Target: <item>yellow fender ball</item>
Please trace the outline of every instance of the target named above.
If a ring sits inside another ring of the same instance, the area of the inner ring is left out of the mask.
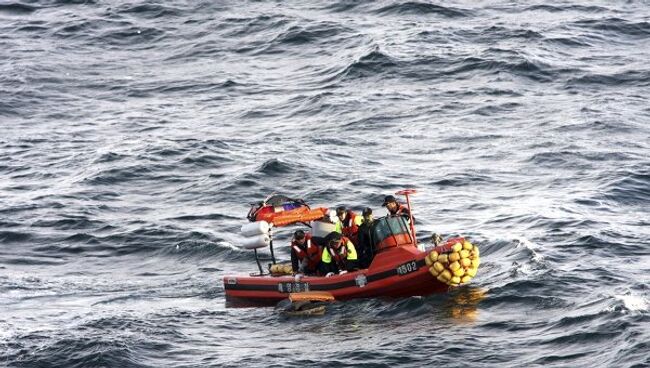
[[[467,258],[464,258],[460,260],[460,263],[463,268],[469,268],[471,265],[471,260]]]
[[[435,277],[437,277],[439,275],[439,271],[436,271],[434,267],[430,267],[429,270],[430,273]]]
[[[461,258],[469,258],[470,252],[469,250],[464,249],[459,252]]]
[[[454,285],[460,284],[461,280],[461,278],[457,276],[455,276],[451,278],[451,281],[450,279],[451,284],[456,284]]]
[[[463,244],[463,249],[467,250],[471,250],[473,249],[473,245],[468,241],[465,241]]]
[[[439,273],[443,271],[444,270],[444,266],[440,262],[436,262],[433,264],[433,268]]]
[[[461,268],[461,266],[459,262],[457,260],[449,265],[449,269],[452,271],[455,271]]]
[[[478,247],[474,247],[474,250],[473,248],[472,252],[476,257],[480,256],[480,252]]]
[[[440,274],[439,276],[442,276],[444,280],[450,280],[452,276],[451,272],[448,270],[443,270]]]
[[[458,270],[453,271],[453,275],[459,277],[463,277],[465,274],[465,270],[462,268],[456,269]]]
[[[459,252],[454,252],[449,255],[448,258],[450,262],[455,262],[461,259]]]
[[[452,246],[452,251],[455,252],[459,252],[462,248],[462,247],[461,243],[458,242],[456,243]]]
[[[461,278],[461,283],[468,283],[472,278],[471,276],[467,275],[466,275]]]
[[[466,275],[470,276],[471,277],[475,277],[477,273],[477,268],[470,268],[466,270]]]
[[[433,250],[435,251],[432,251],[429,255],[429,257],[433,262],[437,261],[439,255],[437,251]]]
[[[445,279],[442,274],[440,274],[437,276],[437,280],[438,280],[443,283],[447,283],[449,281]]]
[[[438,262],[443,263],[443,264],[448,263],[448,255],[446,254],[440,254],[438,258]]]
[[[471,264],[472,268],[478,268],[480,264],[480,259],[476,258],[478,259],[475,259],[471,260]]]
[[[428,254],[425,258],[425,262],[427,266],[432,266],[433,262],[429,257],[429,256]]]

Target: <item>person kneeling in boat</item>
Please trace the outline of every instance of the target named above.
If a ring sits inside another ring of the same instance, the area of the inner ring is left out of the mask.
[[[306,233],[302,230],[298,230],[294,232],[291,244],[291,254],[292,268],[294,273],[311,275],[310,274],[317,274],[319,264],[321,259],[321,248],[313,241],[310,233]]]
[[[326,245],[323,250],[319,270],[321,274],[327,277],[337,274],[341,274],[358,269],[358,259],[356,250],[354,244],[347,238],[336,232],[331,232],[326,237]]]
[[[357,245],[358,233],[358,229],[362,222],[362,217],[356,214],[352,211],[343,206],[336,207],[336,213],[338,220],[336,226],[335,231],[350,239],[354,245]]]

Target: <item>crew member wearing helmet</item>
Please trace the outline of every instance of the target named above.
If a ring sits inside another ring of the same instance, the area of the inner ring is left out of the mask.
[[[335,231],[341,234],[349,239],[353,244],[357,245],[358,229],[359,226],[362,222],[362,217],[356,214],[352,211],[343,206],[336,207],[336,213],[338,220],[336,223]]]
[[[321,274],[328,276],[338,273],[345,273],[354,270],[358,268],[358,259],[356,249],[353,243],[347,238],[336,232],[330,232],[325,238],[327,244],[323,249],[319,269]]]
[[[310,233],[306,233],[302,230],[298,230],[294,232],[291,244],[291,254],[292,268],[294,273],[309,274],[316,274],[321,257],[321,248],[313,242],[312,237]]]

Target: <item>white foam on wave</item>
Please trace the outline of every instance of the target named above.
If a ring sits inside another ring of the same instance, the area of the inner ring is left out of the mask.
[[[241,250],[244,248],[227,241],[218,241],[217,243],[220,247],[227,248],[233,250]]]
[[[642,295],[636,295],[630,292],[622,295],[614,295],[614,298],[623,304],[624,308],[630,311],[634,311],[643,312],[648,311],[650,304],[648,300]]]
[[[5,322],[0,322],[0,343],[5,343],[9,342],[12,337],[16,334],[12,326]]]
[[[523,247],[530,251],[531,255],[531,260],[536,263],[541,264],[544,260],[544,256],[535,251],[540,247],[536,244],[523,237],[519,237],[514,239],[516,242],[516,248]]]
[[[521,274],[527,276],[531,274],[532,274],[533,270],[529,264],[525,263],[520,264],[514,261],[513,265],[515,269],[514,270],[517,274]]]

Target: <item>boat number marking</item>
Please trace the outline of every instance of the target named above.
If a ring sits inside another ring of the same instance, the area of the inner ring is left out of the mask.
[[[287,293],[308,292],[309,290],[309,284],[305,282],[281,282],[279,283],[278,284],[278,291],[281,293]]]
[[[417,264],[415,260],[408,262],[399,266],[396,268],[397,274],[401,276],[414,272],[418,270],[418,268]]]

